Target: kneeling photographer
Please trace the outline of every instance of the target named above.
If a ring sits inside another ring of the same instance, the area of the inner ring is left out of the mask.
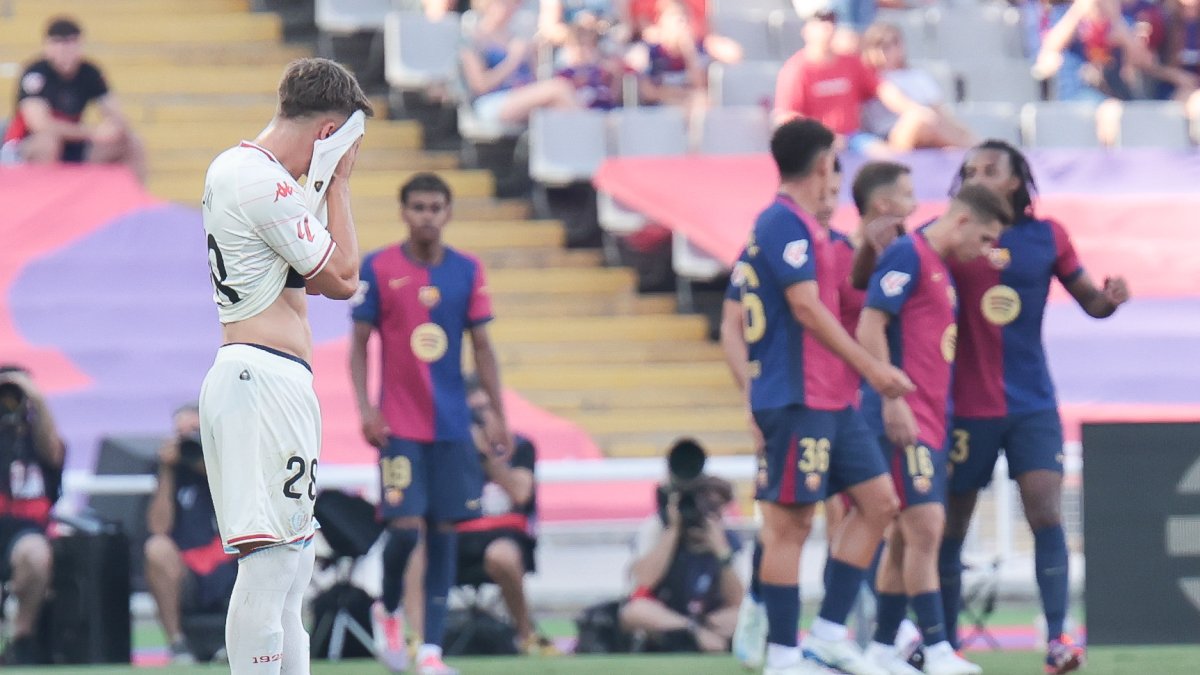
[[[225,612],[237,573],[236,557],[225,554],[217,527],[213,501],[209,488],[199,434],[200,426],[199,410],[195,403],[177,408],[173,416],[174,435],[159,448],[158,485],[147,510],[147,525],[150,535],[145,544],[146,580],[158,607],[160,622],[169,642],[172,665],[192,664],[197,659],[184,634],[182,620],[184,615]],[[200,656],[210,655],[212,650],[203,649]]]
[[[739,547],[736,537],[726,527],[721,514],[732,501],[732,488],[728,481],[702,473],[707,454],[694,440],[685,439],[677,442],[668,452],[669,481],[657,487],[658,512],[640,531],[631,573],[635,590],[620,612],[621,627],[627,631],[645,633],[647,651],[692,651],[715,652],[727,651],[735,628],[738,608],[744,588],[733,567],[733,558]]]
[[[0,660],[3,665],[32,665],[46,662],[45,651],[34,632],[52,579],[52,550],[46,534],[51,509],[59,494],[65,449],[43,395],[24,368],[14,365],[0,366],[0,584],[8,582],[10,591],[18,604],[9,644]]]

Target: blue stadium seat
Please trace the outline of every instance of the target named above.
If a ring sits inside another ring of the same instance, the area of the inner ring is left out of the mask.
[[[1022,109],[1021,114],[1022,133],[1026,146],[1041,148],[1090,148],[1099,147],[1100,143],[1097,137],[1095,119],[1096,108],[1095,104],[1064,101],[1027,103]]]
[[[591,179],[596,170],[607,155],[606,138],[606,117],[603,112],[592,110],[563,111],[557,110],[536,110],[530,119],[530,154],[529,165],[530,175],[535,181],[548,186],[560,186]]]
[[[1180,150],[1189,149],[1192,145],[1189,135],[1188,122],[1184,106],[1180,103],[1172,101],[1131,101],[1124,103],[1120,122],[1118,143],[1119,147],[1154,147]]]
[[[390,87],[402,90],[420,89],[436,84],[453,82],[456,76],[459,59],[460,16],[455,13],[448,14],[442,21],[431,22],[420,12],[393,12],[387,15],[384,26],[385,74]]]

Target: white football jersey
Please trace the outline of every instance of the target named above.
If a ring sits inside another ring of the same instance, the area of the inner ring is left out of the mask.
[[[306,208],[301,187],[270,152],[244,140],[240,145],[221,153],[208,168],[202,207],[214,293],[221,323],[228,323],[248,319],[263,311],[272,304],[284,288],[291,269],[307,281],[317,275],[329,261],[335,245],[324,224]]]

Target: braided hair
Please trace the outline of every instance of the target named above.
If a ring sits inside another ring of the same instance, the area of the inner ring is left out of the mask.
[[[1019,220],[1022,215],[1033,216],[1033,200],[1038,191],[1037,186],[1028,161],[1021,151],[1006,141],[995,139],[989,139],[972,148],[971,151],[986,150],[992,150],[1001,152],[1007,155],[1012,173],[1019,179],[1020,185],[1011,197],[1011,206],[1015,217]],[[965,159],[951,185],[949,195],[954,196],[963,184],[966,165]]]

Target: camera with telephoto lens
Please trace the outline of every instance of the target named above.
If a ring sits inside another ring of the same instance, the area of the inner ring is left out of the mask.
[[[732,499],[731,489],[726,481],[702,475],[707,457],[706,451],[693,439],[680,439],[667,452],[668,481],[656,487],[656,495],[659,517],[664,524],[668,522],[667,508],[671,495],[677,495],[677,506],[682,528],[704,527],[707,518],[720,513],[721,508]]]
[[[186,434],[179,435],[178,442],[179,454],[181,463],[188,464],[197,464],[203,462],[203,454],[199,431]]]

